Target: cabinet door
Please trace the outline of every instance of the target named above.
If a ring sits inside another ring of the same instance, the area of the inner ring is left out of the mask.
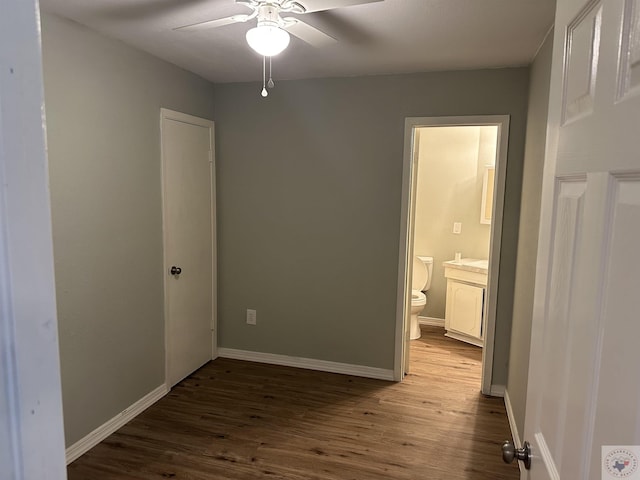
[[[448,316],[449,323],[448,328],[474,337],[481,338],[482,314],[483,310],[484,288],[457,282],[450,281],[448,285],[447,298]]]

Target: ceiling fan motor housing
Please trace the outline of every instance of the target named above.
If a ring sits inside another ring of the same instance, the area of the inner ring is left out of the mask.
[[[272,4],[267,3],[258,7],[258,26],[265,26],[280,27],[282,23],[282,20],[279,15],[280,10],[279,6]]]

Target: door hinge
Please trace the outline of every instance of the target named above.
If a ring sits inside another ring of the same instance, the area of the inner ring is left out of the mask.
[[[209,150],[208,154],[209,158],[209,162],[212,163],[213,163],[213,154],[212,150]]]

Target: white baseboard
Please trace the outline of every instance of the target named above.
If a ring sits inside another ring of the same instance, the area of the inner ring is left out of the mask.
[[[158,387],[106,422],[66,449],[66,461],[67,465],[75,460],[141,413],[164,396],[169,390],[166,383]]]
[[[509,395],[507,390],[505,390],[504,395],[504,401],[508,419],[514,443],[517,448],[521,448],[522,444],[518,430],[512,406]]]
[[[418,321],[420,325],[433,326],[440,327],[444,328],[445,322],[445,320],[443,319],[432,317],[419,316]]]
[[[394,379],[393,370],[334,362],[329,361],[275,354],[248,351],[228,348],[218,348],[218,357],[243,360],[269,364],[294,367],[313,370],[378,379],[393,381]]]
[[[514,444],[517,449],[522,448],[522,443],[517,426],[512,406],[508,392],[505,388],[504,395],[504,401],[507,415]],[[523,466],[523,462],[519,461],[518,464],[520,470],[521,476],[524,474]]]
[[[504,397],[506,388],[504,385],[491,385],[490,392],[490,396],[497,397]]]

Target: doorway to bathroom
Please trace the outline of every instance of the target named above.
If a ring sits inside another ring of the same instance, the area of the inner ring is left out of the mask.
[[[403,188],[396,329],[395,376],[400,381],[410,370],[410,345],[414,264],[420,280],[420,268],[430,272],[430,281],[426,307],[413,300],[414,324],[417,310],[420,322],[441,329],[442,334],[459,341],[478,346],[482,348],[482,368],[481,389],[484,394],[500,394],[492,383],[492,376],[497,294],[507,156],[509,116],[476,116],[472,117],[433,117],[407,118],[405,124],[405,154],[403,170]],[[419,291],[425,285],[417,285]]]

